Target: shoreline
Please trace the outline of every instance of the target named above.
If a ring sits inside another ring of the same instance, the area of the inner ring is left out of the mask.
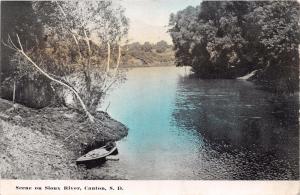
[[[119,69],[126,68],[126,69],[129,68],[138,68],[153,67],[170,67],[174,66],[176,67],[175,63],[173,62],[168,62],[164,63],[153,63],[149,64],[137,65],[120,65]]]
[[[86,152],[102,145],[108,141],[117,141],[127,136],[128,130],[126,126],[113,119],[106,112],[99,112],[94,116],[102,120],[102,126],[99,131],[93,130],[91,125],[76,112],[67,108],[46,108],[37,110],[18,105],[15,110],[11,109],[12,105],[9,100],[0,99],[0,138],[1,142],[0,151],[0,177],[3,179],[94,179],[92,175],[86,169],[76,165],[75,160]]]

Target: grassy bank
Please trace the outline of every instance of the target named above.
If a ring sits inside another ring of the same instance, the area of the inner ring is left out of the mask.
[[[106,113],[102,112],[98,112],[95,117],[102,120],[101,128],[96,129],[85,119],[83,115],[67,108],[46,108],[38,110],[28,108],[20,105],[15,109],[11,109],[11,102],[0,99],[0,143],[0,176],[4,179],[93,179],[85,169],[76,166],[75,160],[85,152],[99,146],[108,141],[115,141],[119,140],[127,135],[128,130],[124,125],[113,119]]]

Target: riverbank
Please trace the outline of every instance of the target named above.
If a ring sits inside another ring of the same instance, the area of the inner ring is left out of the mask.
[[[121,65],[123,66],[119,68],[126,68],[124,69],[130,68],[128,69],[133,68],[140,68],[155,67],[169,67],[174,66],[174,67],[176,66],[174,62],[153,62],[155,63],[143,64],[127,64]]]
[[[91,124],[80,114],[67,108],[46,108],[37,110],[18,105],[16,109],[12,109],[12,103],[6,100],[0,99],[0,176],[4,179],[93,179],[85,169],[79,167],[75,164],[75,160],[85,152],[99,146],[108,141],[116,141],[121,139],[127,135],[128,129],[121,123],[113,119],[106,112],[97,112],[95,117],[101,120],[101,127],[97,129]]]
[[[160,53],[156,51],[153,49],[150,51],[144,51],[141,49],[133,49],[129,50],[123,58],[122,57],[123,61],[121,63],[120,67],[150,67],[167,66],[171,66],[175,64],[175,58],[174,51],[170,48],[165,51]]]

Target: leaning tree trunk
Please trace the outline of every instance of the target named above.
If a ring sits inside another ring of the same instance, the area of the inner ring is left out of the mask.
[[[20,40],[18,34],[17,37],[20,48],[15,47],[15,49],[27,59],[35,68],[45,76],[51,80],[64,86],[69,89],[75,94],[81,105],[85,113],[88,117],[89,121],[93,123],[95,122],[94,118],[87,109],[83,101],[78,93],[74,88],[63,82],[59,80],[58,80],[51,76],[39,67],[24,51]]]

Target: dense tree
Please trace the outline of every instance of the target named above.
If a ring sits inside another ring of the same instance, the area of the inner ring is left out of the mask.
[[[43,106],[50,102],[51,92],[49,83],[41,81],[42,82],[33,82],[29,79],[20,75],[18,79],[14,79],[17,75],[18,63],[12,62],[11,59],[15,52],[3,44],[2,43],[7,42],[10,37],[15,43],[16,39],[16,34],[19,34],[22,40],[24,40],[23,45],[26,50],[35,50],[37,45],[43,38],[42,34],[43,32],[43,27],[38,20],[36,15],[32,7],[32,2],[26,1],[1,1],[1,57],[0,74],[1,83],[0,96],[3,98],[12,99],[13,95],[17,101],[26,105],[39,107],[38,105]],[[32,98],[33,95],[39,94],[34,98]],[[13,90],[14,87],[17,90]]]
[[[171,13],[169,25],[173,28],[169,30],[174,44],[176,61],[177,65],[182,66],[187,65],[185,66],[189,66],[192,64],[192,60],[191,49],[194,47],[195,43],[194,37],[195,38],[199,37],[194,35],[198,31],[196,30],[198,26],[197,19],[200,10],[200,6],[195,8],[191,6],[190,6],[185,9],[181,11],[179,11],[176,15],[172,14]],[[199,36],[200,37],[200,41],[201,41],[201,37]]]
[[[143,51],[147,52],[151,52],[153,47],[151,43],[149,42],[145,42],[142,47]]]
[[[35,13],[32,8],[31,2],[23,1],[1,1],[1,41],[7,41],[10,35],[13,40],[16,40],[15,34],[18,33],[22,39],[27,41],[23,43],[25,48],[30,49],[35,46],[38,41],[42,39],[42,25],[38,22],[37,17]],[[15,65],[9,62],[10,57],[14,52],[10,49],[5,46],[6,45],[1,44],[1,66],[2,80],[13,73],[15,69]]]
[[[112,0],[87,2],[75,1],[61,1],[31,2],[33,11],[36,15],[36,19],[44,27],[43,39],[35,44],[35,49],[28,49],[23,45],[28,40],[20,35],[20,43],[14,40],[9,42],[11,47],[13,42],[18,47],[24,48],[11,58],[11,61],[17,63],[18,67],[17,76],[25,76],[34,80],[39,80],[35,75],[40,76],[41,72],[37,67],[40,67],[47,74],[42,74],[51,80],[59,80],[63,86],[73,86],[67,88],[76,93],[78,92],[89,110],[95,111],[100,100],[111,85],[116,81],[117,69],[111,70],[110,64],[113,58],[118,67],[120,59],[122,39],[126,36],[128,29],[128,22],[125,16],[122,8],[112,4]],[[58,86],[54,85],[53,88],[61,90]],[[117,51],[117,53],[110,54],[113,51]]]
[[[157,42],[154,47],[155,47],[156,52],[159,53],[163,53],[164,52],[170,47],[166,41],[162,40],[162,41]]]
[[[254,70],[258,70],[256,77],[257,81],[263,81],[271,89],[278,91],[282,91],[286,90],[291,91],[297,89],[298,83],[298,59],[299,29],[299,4],[295,1],[270,1],[266,2],[232,1],[205,1],[196,7],[189,7],[170,16],[170,32],[174,45],[177,65],[182,66],[192,66],[194,72],[201,78],[235,78],[246,74]]]
[[[278,2],[268,2],[251,4],[251,12],[244,17],[251,28],[246,34],[246,37],[251,43],[252,48],[260,48],[251,50],[258,58],[255,62],[261,69],[256,76],[258,81],[263,83],[271,88],[275,88],[277,92],[288,91],[292,91],[299,88],[299,53],[298,48],[300,41],[300,31],[299,27],[300,11],[299,4],[295,1],[282,1]]]

